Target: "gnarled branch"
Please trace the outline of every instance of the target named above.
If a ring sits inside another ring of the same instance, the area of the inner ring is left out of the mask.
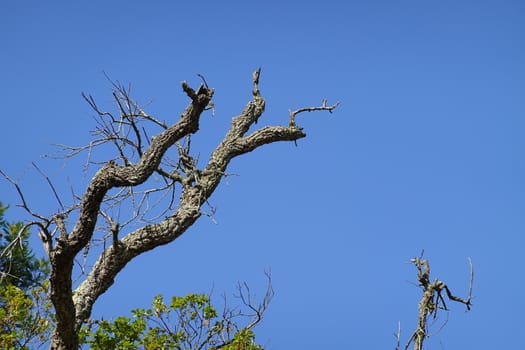
[[[472,262],[469,257],[470,275],[470,282],[468,295],[466,299],[453,295],[450,289],[443,281],[438,280],[430,281],[430,268],[428,260],[423,259],[419,256],[410,260],[416,266],[418,273],[418,282],[423,291],[421,299],[419,303],[418,324],[416,329],[408,341],[403,350],[407,350],[412,342],[414,345],[413,350],[419,350],[423,349],[423,344],[425,340],[429,335],[428,330],[428,319],[431,315],[435,318],[439,309],[448,311],[444,298],[442,294],[444,290],[448,298],[447,299],[464,304],[469,311],[471,307],[473,281],[474,275]],[[399,350],[400,327],[397,334],[397,345],[396,349]]]
[[[288,126],[267,126],[247,133],[262,115],[265,109],[265,101],[261,94],[259,85],[261,72],[259,68],[253,74],[252,98],[238,115],[232,119],[229,129],[204,166],[199,169],[196,159],[190,153],[189,136],[199,130],[200,115],[211,106],[214,92],[203,78],[203,84],[196,90],[183,81],[182,88],[191,101],[177,122],[170,126],[147,114],[130,96],[130,90],[118,84],[113,83],[115,90],[113,95],[118,108],[118,116],[100,109],[92,96],[83,94],[84,98],[97,114],[98,124],[94,134],[97,138],[87,146],[77,147],[62,146],[69,158],[83,151],[88,151],[88,164],[99,164],[92,159],[94,148],[105,145],[112,145],[116,150],[116,156],[103,164],[90,181],[84,193],[72,207],[50,217],[33,215],[42,220],[43,240],[51,261],[51,299],[55,308],[57,321],[51,347],[55,349],[73,349],[78,345],[77,333],[83,323],[87,321],[96,299],[112,285],[117,275],[132,259],[145,252],[174,241],[188,229],[203,214],[201,207],[206,203],[226,173],[227,166],[233,158],[254,150],[266,144],[282,141],[295,141],[306,136],[302,129],[296,126],[295,116],[303,112],[322,111],[332,112],[339,103],[329,106],[324,99],[321,106],[302,108],[290,113],[290,122]],[[74,261],[83,249],[87,256],[91,242],[95,242],[98,218],[104,218],[106,233],[103,237],[104,246],[90,271],[76,289],[72,291],[72,278]],[[143,226],[130,232],[126,230],[128,222],[145,218],[145,204],[151,193],[171,191],[169,203],[156,218],[163,217],[160,221],[146,220]],[[132,208],[132,213],[126,222],[111,216],[112,209],[128,200]],[[142,123],[147,123],[161,129],[160,133],[150,138]],[[67,220],[73,211],[77,212],[74,225],[68,229]],[[151,176],[160,176],[163,185],[151,185]],[[181,187],[179,201],[175,206],[175,184]],[[169,160],[168,151],[174,148],[177,160]],[[184,137],[188,141],[183,148],[180,143]],[[56,243],[51,239],[57,230]],[[23,204],[28,208],[22,195]]]

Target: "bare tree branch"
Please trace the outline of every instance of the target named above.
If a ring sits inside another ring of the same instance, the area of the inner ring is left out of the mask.
[[[418,281],[423,290],[423,293],[419,305],[418,324],[416,329],[409,339],[403,350],[407,350],[412,342],[414,345],[413,350],[422,350],[425,339],[430,336],[428,329],[428,320],[431,315],[435,318],[439,309],[448,311],[442,292],[445,291],[449,300],[455,301],[466,305],[468,311],[471,307],[473,280],[473,269],[471,261],[469,257],[470,273],[470,279],[469,292],[467,300],[453,295],[448,286],[443,282],[439,280],[430,281],[430,269],[428,260],[425,260],[420,257],[417,257],[410,260],[418,269]],[[398,330],[398,345],[395,349],[399,349],[399,338],[400,330]]]
[[[202,209],[226,173],[227,166],[233,158],[252,151],[266,144],[283,141],[295,141],[306,136],[302,129],[296,126],[295,117],[302,112],[325,111],[332,112],[340,103],[328,106],[325,99],[318,107],[301,108],[291,113],[289,126],[267,126],[247,133],[265,111],[265,101],[260,92],[259,83],[261,70],[257,69],[253,74],[252,98],[238,115],[232,119],[229,129],[212,153],[205,166],[198,168],[198,158],[190,153],[190,136],[198,131],[201,114],[213,106],[213,91],[201,74],[203,82],[196,91],[186,82],[182,82],[182,89],[191,101],[178,120],[170,126],[147,114],[130,96],[130,88],[110,80],[114,89],[113,96],[119,114],[102,110],[91,95],[81,95],[96,114],[97,127],[93,132],[94,139],[86,146],[61,146],[66,158],[87,152],[86,170],[89,165],[100,166],[81,197],[74,195],[76,202],[71,208],[64,208],[52,183],[45,177],[60,205],[61,211],[48,217],[31,212],[17,183],[4,176],[14,184],[21,197],[24,209],[40,220],[41,236],[51,261],[51,299],[55,308],[57,321],[51,347],[55,349],[71,349],[76,347],[78,340],[76,335],[82,324],[87,321],[96,299],[113,284],[116,276],[132,259],[145,252],[174,241],[188,229],[203,213]],[[97,250],[100,254],[83,280],[73,292],[72,281],[73,267],[78,255],[83,251],[84,263],[80,265],[83,274],[86,267],[86,261],[92,242],[103,241],[103,248]],[[249,289],[244,284],[245,294],[241,293],[241,301],[253,311],[254,318],[249,327],[258,323],[273,293],[270,289],[260,305],[253,307]],[[107,146],[112,146],[117,154],[101,163],[95,159],[95,151],[101,147],[107,155]],[[125,218],[111,216],[113,210],[129,205]],[[160,129],[156,136],[149,137],[144,124]],[[128,223],[141,223],[139,228],[128,231]],[[168,152],[172,148],[176,153],[176,159],[170,160]],[[72,226],[68,228],[67,218],[74,218]],[[103,218],[105,225],[97,225],[99,218]],[[154,177],[160,177],[161,183],[156,183]]]
[[[62,211],[65,211],[65,208],[61,201],[59,196],[54,186],[48,176],[44,174],[42,170],[33,162],[32,163],[32,164],[37,171],[45,178],[51,189],[56,199],[58,204],[59,204]]]
[[[306,112],[321,111],[327,111],[331,113],[332,113],[334,109],[338,107],[340,104],[340,102],[336,102],[336,103],[330,106],[327,105],[327,100],[323,98],[321,106],[315,107],[313,107],[301,108],[294,111],[289,111],[290,116],[290,120],[289,125],[291,126],[295,126],[295,118],[298,114]]]
[[[223,333],[221,338],[222,343],[214,345],[213,349],[216,350],[220,349],[229,345],[233,342],[232,334],[239,330],[239,329],[230,330],[230,327],[234,327],[236,323],[232,321],[237,317],[249,318],[251,320],[243,329],[251,330],[252,329],[262,322],[263,316],[267,309],[274,295],[270,272],[266,270],[265,275],[267,279],[267,289],[261,301],[257,302],[254,295],[246,282],[240,283],[239,281],[237,289],[238,293],[236,296],[241,300],[243,305],[249,310],[247,313],[241,310],[237,311],[225,307],[223,314],[223,323],[227,324],[223,328]]]

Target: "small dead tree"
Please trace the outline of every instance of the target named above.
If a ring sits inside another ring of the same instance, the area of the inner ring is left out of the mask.
[[[419,311],[417,328],[413,333],[407,343],[402,350],[407,350],[412,342],[414,350],[422,350],[425,339],[429,337],[428,325],[428,321],[430,317],[436,318],[438,310],[448,311],[443,293],[444,291],[449,300],[464,304],[469,312],[471,306],[473,281],[474,275],[472,263],[469,258],[470,274],[468,297],[465,299],[453,295],[447,284],[437,279],[431,282],[430,279],[430,269],[428,260],[423,259],[419,256],[410,260],[416,267],[418,272],[418,282],[423,291],[421,299],[418,306]],[[396,350],[400,350],[400,329],[398,329],[397,335],[397,345]]]
[[[31,210],[18,183],[6,176],[15,186],[21,198],[22,205],[35,219],[31,224],[38,226],[39,234],[51,262],[51,298],[56,314],[56,327],[52,336],[50,350],[78,349],[78,333],[81,327],[90,317],[94,303],[114,282],[116,276],[130,261],[143,253],[172,242],[184,233],[204,212],[202,208],[225,176],[228,164],[234,158],[254,150],[266,144],[282,141],[296,141],[306,136],[302,129],[296,125],[296,117],[303,112],[322,111],[332,112],[339,104],[328,105],[325,99],[321,105],[289,111],[289,126],[267,126],[248,132],[265,111],[265,101],[259,90],[260,68],[253,73],[253,96],[239,115],[233,118],[229,129],[204,166],[200,167],[191,147],[191,135],[198,131],[201,114],[213,106],[214,89],[210,88],[202,76],[203,84],[196,90],[183,81],[182,88],[191,101],[176,123],[170,125],[148,114],[130,96],[130,89],[113,82],[113,95],[119,113],[113,113],[102,110],[91,95],[82,95],[96,113],[97,127],[93,132],[95,138],[90,144],[80,147],[62,146],[68,158],[85,151],[88,155],[87,165],[100,167],[81,196],[74,194],[74,204],[65,208],[51,183],[46,177],[62,210],[50,216],[41,215]],[[95,160],[93,154],[97,148],[107,149],[111,145],[116,152],[114,157],[103,162]],[[74,289],[73,278],[74,267],[79,265],[81,269],[80,283]],[[95,253],[92,267],[78,262]],[[132,213],[122,219],[119,208],[125,206],[123,211]],[[148,128],[152,126],[160,130],[152,137]]]

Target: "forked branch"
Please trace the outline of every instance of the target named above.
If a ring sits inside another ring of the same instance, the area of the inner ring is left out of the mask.
[[[57,326],[50,345],[55,349],[72,349],[78,346],[77,332],[90,316],[94,303],[114,282],[117,275],[132,259],[145,252],[174,241],[188,229],[203,213],[202,208],[225,176],[228,165],[232,159],[269,143],[287,141],[295,141],[306,136],[302,129],[296,126],[296,116],[304,112],[325,111],[332,112],[339,104],[328,105],[325,99],[320,106],[303,108],[290,112],[289,126],[267,126],[248,133],[265,111],[265,102],[260,90],[261,69],[257,69],[252,76],[252,98],[232,121],[227,133],[214,150],[204,167],[198,168],[198,158],[191,154],[189,137],[198,131],[201,114],[212,106],[214,91],[202,77],[203,82],[196,91],[186,82],[182,82],[182,89],[191,101],[178,119],[170,126],[147,114],[130,96],[130,89],[112,82],[117,112],[113,113],[102,110],[91,95],[82,94],[96,114],[97,126],[93,133],[95,139],[85,146],[76,147],[62,146],[67,153],[64,157],[72,157],[84,151],[88,154],[87,164],[99,167],[82,196],[74,196],[75,204],[69,209],[61,207],[61,212],[45,216],[31,212],[17,183],[12,181],[21,196],[24,208],[40,221],[41,236],[51,261],[51,297],[56,313]],[[83,281],[73,290],[72,276],[74,263],[81,252],[86,255],[94,250],[88,247],[98,239],[104,242],[103,248],[95,251],[99,255],[89,271],[82,268]],[[258,323],[273,293],[270,289],[262,303],[255,307],[248,291],[241,295],[241,301],[253,311],[253,319],[248,328]],[[103,148],[105,159],[96,161],[94,157],[95,148],[112,144],[115,154],[107,158],[107,147]],[[149,198],[157,194],[163,201],[153,202],[153,211]],[[127,224],[135,221],[135,229],[129,232]],[[131,213],[125,218],[120,217],[121,212]],[[145,218],[149,209],[155,213]],[[107,225],[98,225],[100,218]],[[58,194],[51,185],[56,198]],[[185,146],[181,145],[182,140],[186,140]],[[68,219],[74,221],[68,226]]]
[[[416,329],[411,336],[403,350],[407,350],[412,342],[414,345],[413,350],[422,350],[425,339],[429,337],[428,326],[428,321],[430,317],[436,318],[438,310],[448,311],[443,293],[445,290],[446,297],[450,300],[464,304],[468,311],[471,307],[472,293],[474,274],[472,262],[469,257],[470,276],[468,296],[464,299],[453,294],[448,286],[444,282],[437,279],[431,282],[430,277],[430,269],[428,260],[425,260],[420,257],[417,257],[410,260],[415,265],[418,272],[418,282],[423,291],[421,299],[419,303],[418,324]],[[400,334],[400,327],[397,334],[397,345],[396,350],[400,350],[399,344]]]
[[[298,114],[306,112],[321,111],[327,111],[330,113],[332,113],[334,109],[338,107],[340,104],[340,102],[336,102],[335,104],[331,105],[327,105],[327,100],[323,98],[321,105],[322,106],[313,107],[301,108],[294,111],[289,111],[290,120],[289,122],[289,126],[294,126],[296,125],[295,118]]]

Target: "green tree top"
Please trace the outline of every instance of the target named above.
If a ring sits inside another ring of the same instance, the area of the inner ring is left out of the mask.
[[[28,227],[21,222],[10,223],[5,220],[5,211],[9,208],[0,202],[0,287],[4,288],[10,284],[26,291],[31,287],[36,287],[41,285],[48,275],[48,261],[36,258],[29,246],[29,240],[30,231]]]
[[[43,259],[37,259],[29,246],[29,228],[21,222],[9,223],[5,220],[4,214],[8,208],[0,203],[0,349],[13,350],[37,349],[49,339],[51,327],[53,323],[53,316],[51,312],[51,305],[48,295],[49,284],[48,280],[49,272],[48,263]]]

